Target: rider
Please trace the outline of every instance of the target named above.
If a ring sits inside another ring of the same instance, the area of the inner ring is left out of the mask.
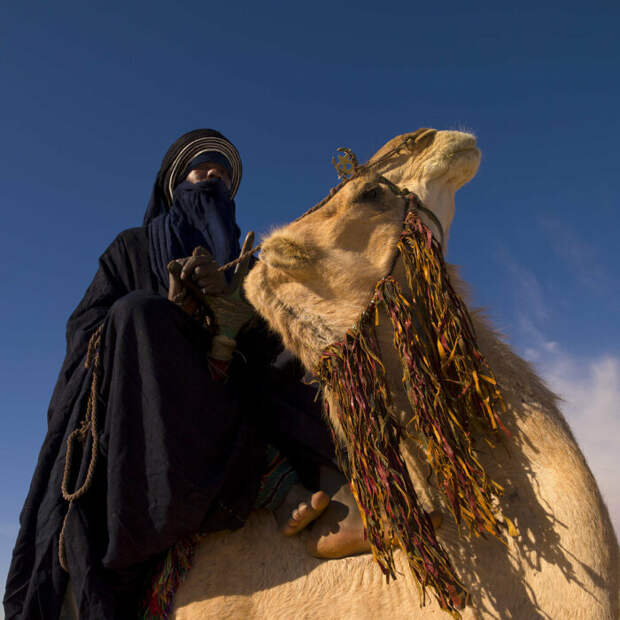
[[[58,559],[64,556],[81,618],[115,618],[132,606],[153,560],[186,534],[239,528],[255,506],[273,510],[283,535],[295,535],[323,513],[332,494],[335,500],[310,537],[309,551],[323,557],[338,557],[367,549],[360,518],[342,475],[332,466],[333,446],[314,400],[314,390],[300,382],[301,368],[291,356],[281,355],[281,342],[252,311],[230,341],[229,354],[215,351],[214,342],[222,335],[205,326],[200,310],[187,291],[190,286],[215,299],[231,294],[231,274],[217,268],[240,255],[234,198],[241,179],[241,161],[235,146],[217,131],[205,129],[183,134],[164,155],[142,226],[121,232],[100,258],[98,271],[67,325],[67,353],[48,411],[48,431],[20,520],[21,525],[7,582],[5,601],[6,618],[57,618],[68,579]],[[83,423],[93,385],[96,414],[81,442],[68,436]],[[181,275],[170,275],[169,262],[178,260]],[[65,500],[78,487],[86,491],[68,504]],[[67,458],[67,441],[73,445],[73,458]]]

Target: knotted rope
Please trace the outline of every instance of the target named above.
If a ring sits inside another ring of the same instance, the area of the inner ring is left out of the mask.
[[[85,364],[86,369],[92,368],[91,386],[84,418],[77,429],[71,432],[67,439],[65,462],[61,487],[62,496],[69,504],[60,533],[58,548],[59,562],[62,568],[68,572],[65,547],[65,531],[69,515],[74,501],[83,496],[91,487],[96,467],[99,449],[98,420],[99,388],[102,371],[100,351],[104,323],[102,323],[91,336],[89,340]],[[85,479],[81,486],[72,492],[69,489],[75,441],[79,441],[84,447],[89,435],[92,439],[90,459]]]

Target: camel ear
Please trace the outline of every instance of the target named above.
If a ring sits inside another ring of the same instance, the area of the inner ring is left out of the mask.
[[[261,248],[260,260],[266,263],[271,267],[284,270],[293,270],[302,269],[308,265],[311,259],[311,252],[306,248],[296,242],[281,236],[275,236],[268,239]]]

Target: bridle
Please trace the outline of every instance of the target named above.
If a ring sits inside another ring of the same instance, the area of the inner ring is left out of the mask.
[[[428,216],[437,228],[440,237],[439,242],[442,248],[444,247],[445,234],[441,223],[433,211],[425,207],[417,195],[406,188],[401,188],[393,183],[383,176],[379,176],[378,182],[387,186],[393,193],[406,199],[408,201],[403,220],[407,215],[411,211],[422,213]]]
[[[332,163],[336,169],[340,183],[336,186],[318,203],[313,206],[292,222],[297,222],[321,208],[350,181],[375,168],[395,155],[407,152],[413,152],[420,140],[429,135],[436,133],[436,130],[423,128],[418,130],[404,139],[376,160],[362,164],[358,164],[357,158],[351,149],[342,146],[336,150],[342,154],[332,158]],[[422,203],[418,196],[406,188],[399,187],[381,174],[378,178],[378,182],[385,185],[396,195],[405,198],[408,202],[404,217],[411,211],[415,211],[423,213],[429,217],[437,228],[440,236],[440,245],[444,247],[445,234],[442,226],[436,215]],[[261,249],[262,244],[258,244],[250,249],[241,253],[239,257],[219,267],[218,271],[225,271],[237,265],[247,258]]]

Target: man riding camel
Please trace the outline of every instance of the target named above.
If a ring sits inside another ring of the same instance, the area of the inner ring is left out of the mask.
[[[239,295],[232,271],[217,270],[241,254],[234,199],[241,180],[241,161],[235,146],[216,130],[200,129],[181,136],[165,154],[142,225],[120,233],[99,259],[99,270],[67,324],[67,353],[48,410],[48,430],[22,514],[4,599],[6,619],[58,618],[69,579],[81,618],[126,618],[137,607],[154,561],[186,534],[240,528],[255,507],[272,510],[284,536],[295,535],[315,521],[307,543],[309,552],[320,557],[341,557],[369,549],[359,514],[343,476],[333,465],[333,446],[315,400],[315,390],[301,382],[301,367]],[[239,309],[234,329],[217,310],[218,298],[235,299]],[[197,291],[214,299],[214,309],[201,307],[188,291]],[[217,322],[205,325],[205,316],[215,312]]]

